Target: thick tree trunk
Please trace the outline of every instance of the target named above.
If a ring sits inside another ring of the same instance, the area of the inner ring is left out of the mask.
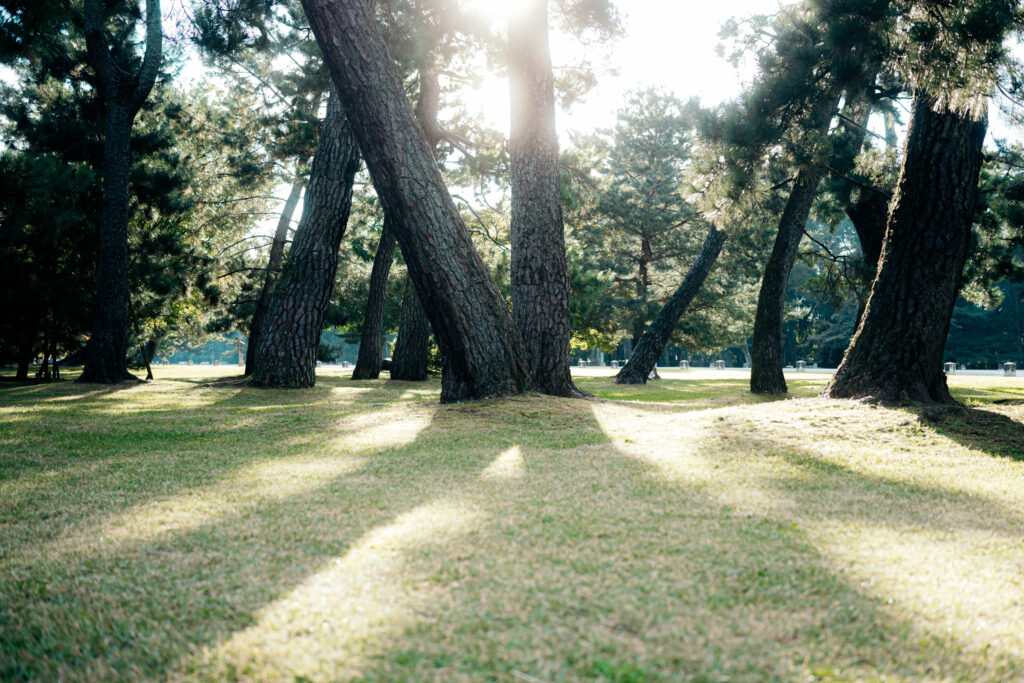
[[[387,284],[397,242],[386,220],[384,225],[375,255],[369,283],[369,293],[365,310],[359,351],[352,376],[353,380],[377,379],[381,371],[383,340],[383,321],[387,296]]]
[[[427,142],[423,139],[402,88],[400,76],[372,19],[372,2],[326,3],[315,0],[301,1],[343,101],[385,212],[394,223],[396,236],[446,362],[447,373],[442,384],[442,402],[518,393],[528,387],[522,342],[500,293],[477,252],[445,185]]]
[[[88,345],[83,372],[78,381],[109,384],[136,379],[126,368],[129,332],[127,235],[129,216],[129,181],[131,158],[131,117],[125,106],[115,99],[108,99],[105,112],[102,211],[94,322]]]
[[[560,192],[558,139],[556,131],[553,77],[548,39],[548,0],[531,0],[528,10],[512,14],[508,32],[511,102],[511,131],[509,143],[511,178],[511,291],[514,317],[524,342],[528,369],[534,388],[546,394],[575,397],[585,396],[572,382],[570,368],[569,280],[566,259]]]
[[[429,322],[424,311],[411,278],[407,277],[400,315],[400,330],[392,357],[390,375],[391,379],[406,381],[425,381],[427,377],[430,329]]]
[[[295,233],[293,244],[283,271],[271,297],[270,305],[260,336],[253,379],[255,385],[269,387],[312,387],[315,383],[316,358],[323,324],[335,282],[340,244],[346,230],[351,207],[354,177],[359,167],[359,151],[339,97],[332,91],[313,162],[301,221]]]
[[[137,379],[126,370],[129,327],[127,237],[130,201],[131,133],[134,118],[152,90],[162,62],[162,40],[161,9],[159,0],[146,0],[146,49],[139,71],[134,76],[126,71],[123,45],[108,46],[104,6],[101,0],[84,0],[83,23],[89,61],[96,73],[99,94],[104,104],[104,145],[102,201],[95,318],[80,382],[112,383]]]
[[[986,122],[943,108],[937,112],[932,98],[919,94],[915,98],[900,177],[880,261],[865,314],[838,371],[822,395],[834,398],[868,398],[885,402],[906,400],[933,403],[954,403],[942,367],[944,347],[970,241]]]
[[[298,177],[292,184],[288,197],[287,197],[274,234],[264,279],[250,326],[244,375],[249,376],[255,371],[260,335],[270,305],[271,295],[283,261],[289,231],[298,202],[301,197],[305,181]]]
[[[652,371],[656,371],[656,365],[681,317],[698,292],[711,271],[720,253],[727,235],[713,226],[709,230],[699,255],[680,285],[671,296],[654,320],[640,338],[626,364],[616,376],[615,384],[645,384]]]

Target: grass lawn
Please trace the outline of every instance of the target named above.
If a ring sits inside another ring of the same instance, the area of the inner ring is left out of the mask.
[[[663,681],[1024,680],[1024,379],[952,377],[955,392],[970,408],[930,414],[815,398],[824,375],[791,376],[790,399],[767,401],[746,394],[743,374],[665,371],[665,379],[645,387],[615,387],[607,377],[580,377],[580,385],[606,401],[571,401],[538,396],[446,406],[436,405],[440,385],[382,381],[354,382],[327,368],[312,391],[269,391],[215,382],[231,368],[156,368],[160,380],[132,387],[0,384],[0,680],[155,679],[533,681]]]

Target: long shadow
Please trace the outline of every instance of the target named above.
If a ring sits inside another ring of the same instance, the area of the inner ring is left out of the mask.
[[[980,408],[970,407],[932,412],[918,409],[919,419],[940,434],[969,448],[981,451],[997,457],[1004,457],[1019,461],[1024,461],[1024,419],[1015,419],[1000,413]]]
[[[286,495],[245,500],[195,524],[108,544],[99,536],[93,546],[67,554],[33,553],[27,536],[5,547],[0,569],[0,644],[0,678],[257,678],[479,680],[660,680],[789,680],[828,670],[850,676],[919,678],[985,667],[973,653],[930,640],[911,620],[893,617],[878,598],[841,573],[786,516],[729,511],[707,490],[708,482],[666,480],[655,467],[615,443],[588,402],[531,397],[431,408],[415,437],[396,446],[367,450],[356,467],[336,476],[310,477]],[[296,450],[272,451],[260,462],[288,461],[316,445],[310,438],[322,433],[324,462],[353,456],[344,420],[386,423],[388,415],[369,402],[345,404],[307,429],[286,410],[261,437],[293,435]],[[134,465],[144,445],[127,443],[120,456],[140,487],[144,473]],[[696,443],[669,444],[678,458],[713,458]],[[210,453],[246,447],[237,429],[206,449]],[[242,394],[208,405],[257,404],[268,397]],[[321,402],[345,382],[327,382],[304,399]],[[112,495],[126,480],[99,476],[94,486]],[[382,385],[371,396],[394,396],[397,389]],[[280,400],[303,411],[301,394]],[[159,488],[147,488],[142,501],[160,498]],[[1003,663],[1024,672],[1020,660],[1006,657]]]

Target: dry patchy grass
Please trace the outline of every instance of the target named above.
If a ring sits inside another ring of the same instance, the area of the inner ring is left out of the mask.
[[[0,679],[130,679],[615,681],[1010,680],[1024,677],[1024,408],[996,400],[1024,398],[1024,381],[956,377],[952,383],[970,409],[929,413],[815,398],[824,376],[791,377],[791,398],[769,401],[748,395],[740,373],[672,373],[648,387],[614,387],[608,378],[581,377],[580,385],[605,399],[586,403],[537,396],[438,407],[436,383],[354,382],[328,370],[313,391],[266,391],[212,381],[221,369],[172,368],[151,384],[113,389],[62,384],[0,388]]]

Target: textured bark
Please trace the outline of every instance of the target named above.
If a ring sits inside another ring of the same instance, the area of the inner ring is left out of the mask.
[[[381,371],[383,339],[383,319],[385,309],[388,279],[395,252],[396,240],[385,218],[385,223],[373,262],[369,285],[369,293],[365,310],[359,352],[352,376],[353,380],[377,379]]]
[[[407,277],[400,315],[400,331],[393,354],[390,373],[391,379],[406,381],[425,381],[427,377],[428,354],[430,331],[429,324],[412,281]]]
[[[752,349],[750,389],[754,394],[785,394],[788,390],[783,373],[783,324],[788,281],[823,173],[821,167],[816,164],[807,164],[799,170],[779,223],[778,233],[763,276],[756,310]],[[820,130],[827,130],[838,106],[838,97],[824,97],[814,118]]]
[[[127,236],[129,217],[131,149],[131,132],[134,119],[153,87],[162,59],[161,9],[159,0],[147,0],[146,52],[138,74],[125,73],[121,63],[116,62],[111,52],[121,48],[107,44],[102,0],[85,0],[84,25],[89,61],[97,75],[99,97],[104,103],[104,144],[102,200],[96,300],[94,319],[83,372],[78,381],[108,384],[137,379],[127,371],[128,333],[129,329]]]
[[[944,109],[937,111],[931,98],[918,94],[915,98],[898,185],[877,273],[862,321],[833,380],[822,394],[833,398],[867,398],[884,402],[908,400],[930,403],[953,403],[942,368],[943,352],[969,246],[987,122]]]
[[[548,40],[548,0],[532,0],[525,11],[512,13],[508,31],[511,103],[511,130],[509,144],[511,179],[511,291],[513,314],[525,346],[527,365],[532,383],[539,392],[558,396],[584,396],[572,382],[570,371],[569,279],[566,260],[558,165],[559,157],[556,128],[553,78]]]
[[[313,162],[301,220],[281,276],[271,295],[270,307],[260,335],[253,380],[256,386],[297,388],[314,386],[317,350],[337,271],[338,251],[347,226],[352,199],[353,181],[359,166],[359,151],[339,97],[332,91]]]
[[[371,16],[373,3],[303,0],[302,4],[343,101],[382,205],[395,227],[396,236],[446,362],[441,398],[443,402],[519,393],[528,387],[522,343],[501,294],[472,244],[471,238],[446,188],[427,141],[423,138],[402,88],[401,79]]]
[[[764,394],[787,393],[787,387],[783,373],[783,335],[782,330],[788,281],[822,175],[819,167],[804,167],[798,174],[780,221],[778,233],[762,279],[755,320],[752,349],[750,386],[753,393]]]
[[[627,362],[616,377],[615,384],[642,384],[646,383],[652,371],[656,371],[656,365],[681,317],[696,295],[710,273],[720,253],[727,235],[713,226],[709,230],[699,255],[680,285],[670,297],[655,319],[641,336]]]
[[[889,198],[878,192],[867,192],[861,199],[847,207],[846,212],[852,223],[858,235],[865,262],[873,269],[877,267],[881,252],[888,220],[889,206]]]
[[[279,219],[272,242],[264,279],[250,326],[244,375],[249,377],[255,370],[260,336],[265,318],[270,307],[271,295],[283,261],[289,231],[298,202],[301,197],[304,185],[304,179],[296,179],[293,183]]]

